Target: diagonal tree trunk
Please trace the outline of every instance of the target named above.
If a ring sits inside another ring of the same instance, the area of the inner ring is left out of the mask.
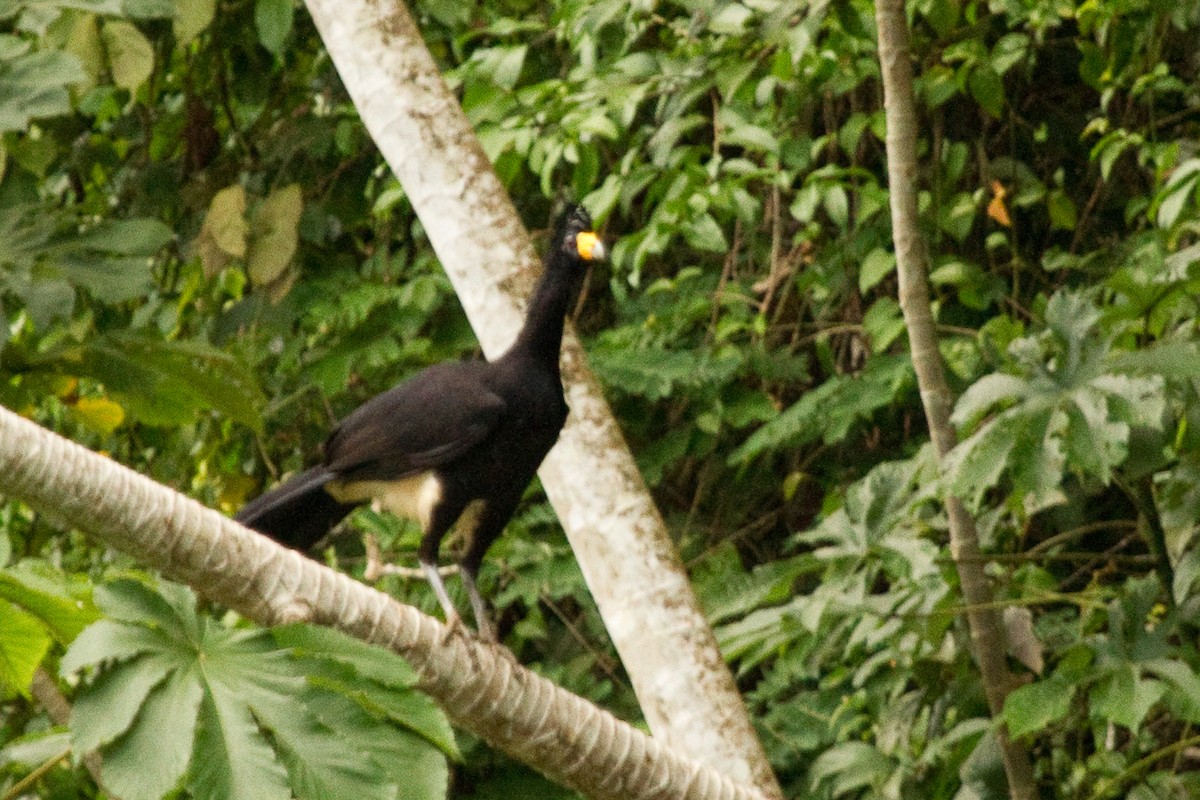
[[[74,527],[131,554],[169,576],[186,582],[208,597],[265,626],[305,620],[332,627],[405,656],[421,676],[421,685],[444,709],[454,723],[559,782],[592,798],[611,800],[763,800],[766,796],[709,766],[678,753],[598,707],[518,665],[498,649],[461,635],[446,637],[447,627],[416,609],[278,545],[197,502],[0,408],[0,492],[24,501],[66,528]]]
[[[564,341],[563,372],[571,417],[539,473],[630,678],[651,731],[660,741],[776,798],[783,796],[747,715],[742,699],[697,602],[682,564],[575,335],[569,330]],[[524,303],[538,268],[535,253],[515,211],[456,99],[449,91],[402,0],[306,0],[313,19],[362,118],[416,210],[488,356],[504,352],[520,328]]]
[[[956,435],[949,421],[953,402],[941,360],[930,305],[928,282],[928,259],[917,220],[916,114],[908,28],[903,0],[875,0],[878,43],[884,89],[890,202],[901,306],[909,336],[912,359],[930,433],[939,459],[956,445]],[[1005,663],[1006,650],[1000,612],[994,607],[992,593],[986,577],[974,521],[957,497],[946,497],[950,545],[967,609],[967,622],[991,714],[998,715],[1014,683]],[[1011,798],[1015,800],[1033,800],[1038,796],[1026,748],[1011,740],[1002,726],[998,735]]]

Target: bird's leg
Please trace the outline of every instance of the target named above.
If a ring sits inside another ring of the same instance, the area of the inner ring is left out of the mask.
[[[495,644],[498,640],[496,630],[491,621],[487,605],[478,588],[476,580],[477,567],[465,563],[460,566],[460,573],[471,604],[478,634],[482,641]]]
[[[504,522],[511,516],[513,505],[505,506],[498,504],[489,509],[493,515],[482,519],[480,525],[476,528],[460,563],[460,572],[472,606],[479,638],[490,646],[494,653],[507,659],[514,664],[518,663],[515,655],[500,643],[486,602],[479,591],[476,580],[483,557],[491,543],[495,541],[501,530]]]
[[[422,559],[420,563],[443,609],[448,627],[446,636],[448,637],[462,630],[463,624],[461,619],[449,596],[436,564]]]
[[[487,604],[479,591],[476,581],[478,565],[465,561],[460,566],[460,572],[470,600],[475,618],[478,637],[484,643],[496,654],[506,659],[514,665],[519,665],[517,658],[513,653],[498,640],[497,631],[491,619]]]
[[[461,510],[444,505],[435,509],[433,518],[428,522],[418,550],[418,560],[443,609],[448,627],[442,642],[447,643],[452,636],[463,632],[464,628],[461,618],[450,597],[437,567],[438,551],[443,537],[458,515]]]

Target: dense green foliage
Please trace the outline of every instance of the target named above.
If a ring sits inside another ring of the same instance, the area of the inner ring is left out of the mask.
[[[1010,699],[1004,718],[1030,746],[1045,796],[1167,798],[1200,793],[1195,753],[1200,715],[1200,551],[1194,536],[1200,513],[1200,344],[1196,336],[1200,218],[1200,4],[1115,0],[918,0],[910,4],[921,118],[921,201],[942,351],[960,399],[954,416],[963,440],[942,477],[933,466],[897,301],[885,181],[882,108],[871,5],[863,0],[453,2],[422,0],[413,11],[526,222],[541,230],[560,194],[584,199],[616,243],[611,267],[593,276],[577,322],[647,479],[667,517],[790,797],[996,798],[1004,794],[948,552],[939,496],[953,490],[976,512],[997,594],[1007,604],[1013,661],[1027,682]],[[0,402],[228,512],[274,477],[309,460],[331,420],[418,367],[475,352],[475,342],[404,195],[379,162],[306,15],[288,1],[121,0],[0,0]],[[0,791],[61,752],[65,742],[26,695],[32,670],[117,662],[73,687],[75,703],[112,703],[110,729],[71,731],[76,742],[128,744],[172,690],[197,696],[186,655],[167,640],[122,657],[119,643],[168,608],[211,636],[191,644],[233,658],[305,647],[196,615],[175,588],[158,600],[139,582],[137,612],[114,601],[133,566],[9,502],[0,509]],[[553,515],[535,493],[483,573],[509,643],[522,661],[630,718],[638,712]],[[432,729],[338,689],[353,664],[273,660],[285,683],[310,668],[311,751],[338,759],[322,732],[343,722],[454,749]],[[565,793],[465,741],[453,796],[554,798]],[[364,511],[355,518],[391,562],[415,564],[416,530]],[[159,710],[160,733],[180,737],[161,782],[120,783],[125,798],[162,794],[188,762],[191,739]],[[60,764],[36,782],[42,797],[93,797],[87,773]],[[245,722],[254,684],[231,667],[229,695],[209,691]],[[329,562],[360,575],[367,559],[355,536],[328,550]],[[433,612],[425,585],[386,575],[377,585]],[[243,765],[197,756],[190,769],[219,774],[231,782]],[[236,734],[261,758],[268,743],[246,724]],[[110,639],[78,634],[104,611]]]

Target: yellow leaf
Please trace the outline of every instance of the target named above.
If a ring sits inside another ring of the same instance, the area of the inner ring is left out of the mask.
[[[200,232],[197,244],[205,274],[210,277],[221,271],[228,263],[231,257],[242,258],[246,256],[248,227],[245,218],[246,198],[244,188],[239,184],[221,190],[213,197]]]
[[[1001,182],[993,180],[991,184],[991,188],[993,193],[993,198],[989,203],[987,207],[987,216],[1003,226],[1008,227],[1012,227],[1012,222],[1004,202],[1007,194],[1007,190]]]
[[[61,376],[54,376],[50,378],[50,387],[56,397],[63,399],[75,394],[78,388],[78,378],[71,376]]]
[[[114,82],[117,86],[133,92],[151,76],[154,65],[154,54],[152,46],[142,33],[133,25],[121,20],[110,20],[105,23],[102,36],[103,42],[108,54],[110,67]]]
[[[206,29],[211,23],[215,15],[216,5],[216,0],[177,0],[174,22],[174,32],[177,45],[182,45],[187,43]]]
[[[284,273],[296,251],[298,242],[298,224],[304,207],[299,184],[291,184],[270,194],[256,209],[251,222],[251,241],[247,258],[247,267],[252,282],[260,286],[271,283]]]
[[[82,93],[92,88],[101,79],[105,64],[100,31],[96,15],[84,12],[78,16],[72,25],[64,49],[77,57],[88,77],[86,81],[75,85],[76,89]]]
[[[234,474],[221,477],[221,490],[218,500],[219,507],[230,512],[235,511],[243,505],[252,494],[257,493],[260,489],[259,482],[248,476],[241,474]]]
[[[113,400],[102,397],[82,397],[73,405],[73,412],[80,422],[89,427],[102,433],[111,433],[124,421],[125,413],[122,407]]]

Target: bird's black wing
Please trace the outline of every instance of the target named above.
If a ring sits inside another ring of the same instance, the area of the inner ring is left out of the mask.
[[[392,389],[373,398],[346,417],[325,442],[325,467],[335,474],[356,480],[389,480],[422,470],[445,465],[484,440],[494,429],[506,408],[504,400],[489,389],[485,376],[490,366],[485,362],[450,362],[430,367]]]

